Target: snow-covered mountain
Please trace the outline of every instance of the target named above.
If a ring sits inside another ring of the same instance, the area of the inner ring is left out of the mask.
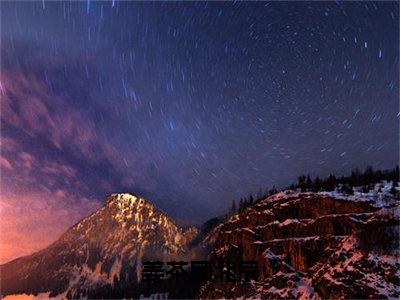
[[[126,289],[132,286],[140,280],[142,260],[165,260],[188,255],[188,242],[192,240],[198,231],[194,228],[181,228],[169,217],[164,213],[160,211],[150,202],[131,194],[113,194],[106,201],[105,205],[91,215],[85,218],[72,227],[54,243],[45,249],[26,257],[19,258],[1,266],[1,291],[2,295],[27,293],[25,294],[47,293],[51,296],[60,295],[77,298],[81,295],[98,296],[106,297],[110,290],[117,285],[119,289]]]

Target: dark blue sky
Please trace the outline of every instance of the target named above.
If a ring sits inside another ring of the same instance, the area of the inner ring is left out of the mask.
[[[27,206],[33,201],[43,201],[43,207],[58,210],[59,206],[82,217],[110,193],[131,191],[143,194],[172,216],[196,223],[224,212],[233,200],[266,187],[289,185],[303,172],[323,176],[330,173],[347,174],[352,168],[370,166],[388,169],[398,163],[399,141],[399,71],[399,4],[394,2],[276,2],[208,2],[49,2],[1,2],[2,124],[2,181],[3,199],[25,199]]]

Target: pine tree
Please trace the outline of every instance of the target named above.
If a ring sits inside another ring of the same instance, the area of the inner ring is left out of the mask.
[[[316,177],[314,181],[313,187],[313,191],[318,192],[320,191],[321,187],[321,179],[320,181],[319,177]]]
[[[390,192],[394,197],[398,197],[399,196],[399,192],[396,188],[398,187],[398,183],[395,181],[394,181],[391,188]]]
[[[244,207],[244,202],[242,198],[241,198],[239,202],[239,212],[243,211]]]
[[[277,188],[276,190],[275,184],[269,192],[269,195],[273,195],[277,193]]]
[[[354,193],[353,189],[350,185],[346,184],[344,184],[342,188],[342,193],[349,195],[354,195]]]
[[[365,179],[366,181],[370,183],[374,181],[374,171],[372,167],[373,166],[368,166],[365,171],[364,173]]]
[[[310,176],[308,174],[306,181],[306,189],[308,190],[312,188],[312,181]]]
[[[248,203],[253,203],[254,199],[252,194],[251,192],[248,199]]]
[[[298,186],[301,190],[303,193],[305,190],[305,182],[306,178],[303,174],[302,176],[299,176],[298,179]]]
[[[255,199],[254,201],[253,197],[252,197],[248,200],[247,205],[248,206],[254,203]],[[261,198],[256,199],[256,201],[260,200],[264,197],[259,197]]]
[[[231,214],[235,214],[237,210],[236,204],[235,200],[232,201]]]

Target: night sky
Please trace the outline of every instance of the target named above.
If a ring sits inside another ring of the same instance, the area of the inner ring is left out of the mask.
[[[58,237],[65,229],[98,207],[110,193],[134,192],[146,197],[170,215],[180,220],[198,223],[225,212],[233,200],[273,185],[283,187],[292,183],[303,173],[324,176],[330,173],[347,174],[356,167],[392,168],[398,163],[399,139],[399,4],[395,2],[309,2],[208,2],[56,2],[1,2],[1,198],[3,242],[2,261],[42,248]]]

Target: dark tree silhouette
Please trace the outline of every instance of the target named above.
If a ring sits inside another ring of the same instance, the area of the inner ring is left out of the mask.
[[[309,175],[302,175],[297,178],[297,183],[289,186],[288,188],[292,190],[300,189],[302,192],[311,191],[315,192],[324,191],[332,191],[341,186],[341,191],[346,194],[350,195],[354,195],[354,187],[360,187],[362,192],[366,193],[373,189],[375,184],[382,181],[392,181],[393,185],[390,191],[394,197],[399,197],[399,192],[396,188],[400,179],[399,166],[388,170],[374,170],[372,166],[368,166],[363,172],[357,168],[353,170],[349,176],[344,176],[338,177],[332,174],[323,179],[317,177],[314,179]],[[244,210],[247,207],[264,199],[269,196],[277,193],[278,191],[274,185],[271,189],[266,188],[263,194],[261,188],[254,198],[252,193],[249,194],[248,198],[240,198],[239,207],[236,207],[235,201],[232,202],[231,215]]]
[[[232,214],[236,213],[237,209],[236,207],[236,203],[234,199],[232,202],[231,211]]]

